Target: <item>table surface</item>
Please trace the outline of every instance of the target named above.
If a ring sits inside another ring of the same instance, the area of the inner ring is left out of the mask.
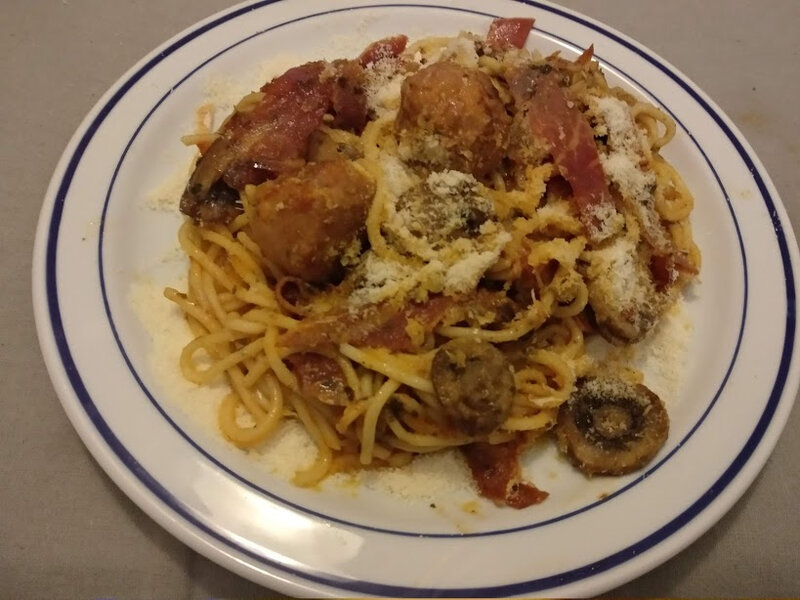
[[[149,598],[268,597],[274,594],[219,567],[180,543],[135,506],[93,461],[69,423],[50,384],[38,347],[31,306],[30,271],[34,231],[48,180],[70,136],[103,92],[125,71],[152,48],[198,20],[232,4],[223,0],[35,0],[3,0],[0,6],[0,170],[0,199],[11,215],[0,220],[2,301],[0,305],[0,375],[3,405],[0,432],[0,598]],[[800,223],[799,113],[800,73],[796,29],[800,21],[800,3],[796,0],[670,0],[564,0],[560,4],[599,19],[647,45],[691,78],[717,102],[743,132],[774,180],[794,226]],[[613,596],[697,597],[702,596],[800,596],[800,524],[795,507],[800,493],[800,414],[795,409],[772,456],[757,479],[732,510],[695,543],[658,568],[609,594]]]

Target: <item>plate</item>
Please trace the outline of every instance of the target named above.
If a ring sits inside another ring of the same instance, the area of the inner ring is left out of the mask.
[[[784,208],[761,163],[733,124],[708,97],[676,69],[644,47],[596,21],[543,2],[457,0],[445,5],[345,0],[320,4],[286,0],[244,3],[197,24],[150,53],[119,80],[87,116],[66,149],[48,188],[37,231],[33,268],[34,306],[40,344],[55,388],[70,419],[89,450],[117,484],[156,521],[200,553],[243,576],[286,594],[308,596],[590,596],[624,583],[665,561],[711,527],[738,499],[766,461],[786,421],[798,387],[796,294],[798,251]],[[483,33],[494,16],[532,16],[537,21],[528,46],[574,56],[592,43],[609,80],[659,105],[674,117],[679,131],[665,154],[682,174],[697,200],[692,224],[704,261],[701,280],[693,286],[685,307],[694,324],[682,386],[675,391],[670,441],[646,471],[625,478],[584,480],[547,453],[526,459],[525,472],[552,494],[546,503],[519,512],[476,501],[470,510],[407,499],[380,489],[339,486],[313,490],[297,489],[220,440],[174,397],[154,360],[153,348],[173,334],[145,326],[131,292],[144,280],[157,285],[177,277],[173,252],[180,215],[154,207],[147,193],[187,168],[192,154],[179,143],[203,97],[239,85],[258,87],[259,63],[284,58],[287,66],[320,57],[352,56],[368,42],[390,34],[454,35],[463,29]]]

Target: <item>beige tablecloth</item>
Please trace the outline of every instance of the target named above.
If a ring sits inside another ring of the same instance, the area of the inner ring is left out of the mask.
[[[102,93],[127,69],[152,48],[194,22],[230,5],[224,0],[4,0],[0,4],[0,198],[4,209],[0,221],[0,379],[2,386],[0,421],[0,598],[149,598],[268,597],[273,593],[236,576],[201,557],[165,532],[118,490],[90,456],[68,422],[48,378],[38,347],[31,310],[30,273],[34,230],[48,180],[69,137]],[[795,224],[800,223],[800,110],[800,41],[800,3],[796,0],[565,0],[561,3],[601,20],[651,47],[701,86],[741,128],[770,173]],[[748,492],[708,533],[668,562],[611,594],[626,596],[800,596],[800,524],[797,508],[800,491],[800,414],[795,410],[769,462]]]

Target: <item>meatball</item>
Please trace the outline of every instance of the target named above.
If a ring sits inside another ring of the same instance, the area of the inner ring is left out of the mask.
[[[401,102],[396,124],[402,150],[412,160],[421,162],[436,170],[449,169],[470,173],[483,180],[501,164],[508,136],[510,119],[501,100],[488,75],[475,69],[470,69],[451,62],[440,62],[431,65],[406,78],[401,89]]]
[[[257,187],[250,198],[254,209],[249,231],[267,259],[275,264],[288,275],[295,276],[309,283],[327,283],[338,277],[342,268],[341,256],[365,235],[366,218],[375,190],[375,184],[364,172],[345,159],[308,164],[297,173],[266,182]]]
[[[456,429],[470,436],[486,435],[505,422],[510,411],[515,390],[515,383],[511,365],[502,352],[488,342],[465,339],[454,339],[445,344],[437,351],[432,362],[431,377],[435,391],[448,418]]]

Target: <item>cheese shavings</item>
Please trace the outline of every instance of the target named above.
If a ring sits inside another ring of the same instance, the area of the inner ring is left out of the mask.
[[[604,172],[622,196],[631,206],[644,229],[653,239],[654,244],[661,247],[669,246],[655,209],[654,192],[656,185],[656,176],[654,172],[643,167],[646,162],[647,141],[644,133],[635,123],[628,104],[614,96],[604,97],[591,96],[589,100],[590,109],[600,122],[595,128],[597,135],[608,135],[607,152],[600,152],[600,158]]]
[[[651,285],[648,278],[642,275],[643,271],[639,268],[635,243],[628,238],[620,237],[612,243],[601,249],[585,253],[585,257],[590,260],[589,278],[593,280],[601,280],[604,284],[598,291],[610,301],[624,308],[630,306],[634,306],[651,295]]]
[[[644,135],[635,124],[628,106],[625,102],[613,97],[590,97],[590,105],[594,113],[601,119],[602,123],[597,132],[608,136],[608,152],[600,155],[604,170],[608,176],[617,186],[621,194],[640,203],[645,203],[652,200],[652,190],[657,179],[652,171],[644,171],[641,166],[644,159]]]
[[[464,66],[477,69],[478,65],[479,57],[476,51],[475,40],[468,34],[463,33],[458,36],[449,40],[447,44],[440,48],[436,54],[430,57],[431,62],[450,61],[456,62]]]
[[[400,96],[402,84],[405,77],[404,71],[399,69],[398,60],[385,59],[374,62],[365,71],[364,89],[368,108],[380,119],[396,112],[400,104]]]
[[[667,295],[657,293],[648,268],[637,249],[637,242],[627,237],[618,237],[603,248],[584,252],[583,257],[588,263],[586,275],[588,288],[597,320],[616,330],[616,334],[622,334],[624,339],[633,339],[640,338],[642,332],[648,331],[658,318],[669,299]]]
[[[369,250],[360,266],[360,282],[350,297],[351,304],[377,303],[392,298],[410,297],[421,301],[433,292],[451,295],[467,292],[475,287],[482,276],[497,260],[512,236],[496,223],[493,203],[481,193],[479,184],[472,175],[452,170],[431,173],[424,181],[415,180],[395,158],[383,157],[381,161],[387,189],[386,215],[383,227],[386,240],[401,259],[382,257]]]

